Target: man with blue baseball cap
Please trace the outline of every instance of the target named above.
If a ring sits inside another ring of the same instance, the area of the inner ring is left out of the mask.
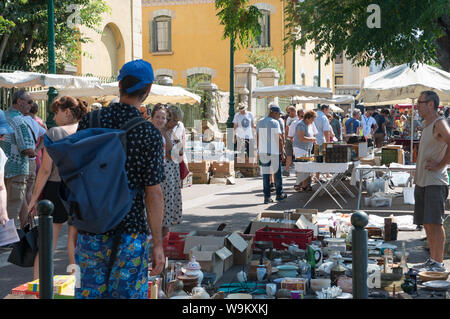
[[[6,187],[4,183],[4,168],[7,161],[7,157],[4,152],[0,146],[0,225],[5,226],[7,221],[9,220],[7,212],[7,196]],[[2,142],[5,138],[5,135],[14,133],[14,131],[7,121],[4,112],[0,110],[0,139]]]
[[[257,138],[260,161],[261,171],[263,178],[264,203],[267,204],[273,202],[271,198],[270,176],[273,172],[275,178],[276,200],[280,201],[285,199],[288,196],[283,192],[281,164],[283,153],[283,136],[280,124],[278,120],[282,112],[280,107],[277,105],[271,105],[270,107],[268,116],[261,119],[258,123],[256,127],[258,139]]]
[[[112,266],[108,289],[103,289],[107,276],[98,276],[99,271],[104,274],[108,272],[109,257],[102,253],[111,247],[114,237],[114,232],[103,233],[102,240],[97,241],[97,235],[79,232],[75,259],[80,268],[80,287],[75,289],[75,298],[79,299],[83,298],[94,299],[99,298],[148,299],[148,263],[150,247],[150,229],[153,244],[152,257],[152,276],[162,272],[165,262],[162,235],[162,224],[164,212],[164,199],[160,184],[164,181],[164,152],[162,136],[159,130],[149,121],[144,121],[127,132],[127,144],[128,148],[126,166],[127,177],[130,188],[137,190],[130,211],[118,225],[123,230],[117,256]],[[149,94],[154,77],[153,69],[150,63],[143,60],[137,60],[126,63],[121,69],[118,77],[120,94],[120,100],[100,110],[100,126],[104,128],[119,129],[132,119],[142,116],[140,112],[140,106]],[[89,113],[80,121],[78,130],[89,129]],[[96,240],[99,245],[92,245]]]

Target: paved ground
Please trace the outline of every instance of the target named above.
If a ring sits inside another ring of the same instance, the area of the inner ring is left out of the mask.
[[[285,209],[302,207],[312,193],[298,193],[293,190],[294,177],[284,178],[285,189],[289,197],[281,203],[263,204],[262,183],[261,178],[254,178],[236,179],[236,185],[194,185],[183,190],[183,222],[170,230],[174,231],[215,230],[221,222],[227,224],[226,231],[244,231],[251,220],[259,213],[265,211],[281,211]],[[9,293],[11,289],[21,284],[32,280],[32,268],[21,268],[7,263],[8,250],[0,249],[0,299]],[[421,240],[425,236],[424,231],[417,231],[407,232],[401,231],[398,236],[400,248],[400,241],[405,239],[407,248],[410,253],[410,262],[415,263],[421,262],[428,256],[425,247],[425,242]],[[68,264],[65,246],[67,241],[67,227],[63,227],[58,244],[54,264],[55,274],[64,274]],[[367,210],[362,207],[367,213],[376,213],[384,216],[402,214],[412,214],[413,205],[402,205],[402,198],[395,198],[392,207]],[[337,206],[328,196],[324,195],[313,200],[307,208],[317,208],[320,212],[329,211],[341,211]],[[343,210],[352,210],[356,208],[356,199],[345,198],[349,200]],[[450,259],[444,261],[450,270]],[[356,189],[353,190],[356,195]]]

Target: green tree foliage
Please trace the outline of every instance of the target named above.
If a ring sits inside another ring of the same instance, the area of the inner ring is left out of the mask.
[[[231,38],[235,40],[235,46],[238,48],[245,48],[251,45],[256,38],[261,32],[261,27],[258,20],[262,15],[257,7],[249,5],[250,0],[216,0],[215,5],[217,10],[221,10],[216,14],[219,18],[220,24],[224,26],[224,33],[223,38]]]
[[[280,85],[285,83],[285,69],[280,59],[272,55],[269,51],[254,49],[248,54],[247,58],[247,62],[255,66],[259,71],[265,68],[271,68],[277,70],[280,76],[279,81]]]
[[[0,64],[18,65],[26,69],[40,71],[46,71],[48,58],[48,26],[47,1],[41,0],[2,0],[0,4]],[[109,8],[103,0],[58,0],[53,2],[55,7],[55,41],[57,70],[64,69],[64,64],[74,64],[80,53],[79,44],[88,42],[91,40],[81,34],[79,28],[84,27],[95,29],[101,24],[101,14],[108,12]]]
[[[445,0],[298,0],[288,0],[285,9],[286,17],[285,24],[293,32],[287,37],[286,45],[292,48],[292,44],[301,45],[308,41],[312,41],[316,44],[313,53],[325,56],[330,53],[327,63],[337,55],[342,52],[357,65],[369,65],[373,59],[377,63],[387,63],[393,65],[417,62],[429,63],[438,62],[444,70],[450,71],[450,1]],[[379,20],[381,27],[371,27],[377,18],[376,10],[368,7],[372,4],[378,5],[380,10]],[[299,25],[304,34],[302,38],[299,34]]]

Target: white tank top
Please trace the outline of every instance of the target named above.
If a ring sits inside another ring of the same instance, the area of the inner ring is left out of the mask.
[[[447,144],[435,138],[433,133],[435,124],[437,121],[443,119],[442,117],[438,117],[437,119],[423,129],[420,141],[416,166],[415,184],[421,187],[436,185],[449,185],[449,179],[447,171],[447,164],[443,169],[436,171],[430,171],[425,168],[427,160],[434,160],[440,162],[445,155],[447,148]]]

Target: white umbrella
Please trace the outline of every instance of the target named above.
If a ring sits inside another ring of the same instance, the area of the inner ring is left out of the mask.
[[[330,106],[330,110],[335,113],[343,113],[344,111],[343,109],[333,104],[328,105]]]
[[[363,100],[365,106],[395,104],[410,103],[413,105],[416,98],[418,98],[421,92],[427,90],[435,91],[440,97],[441,103],[446,104],[450,104],[450,73],[425,64],[416,64],[410,68],[407,64],[403,64],[367,77],[363,79],[360,92],[357,97],[358,100]],[[411,162],[413,154],[413,127],[414,115],[411,115]]]
[[[255,88],[252,93],[253,97],[257,98],[272,97],[284,97],[305,96],[309,97],[330,98],[332,97],[332,91],[330,88],[316,87],[312,87],[292,84],[292,85],[271,86],[261,87]]]
[[[351,104],[355,102],[355,98],[351,95],[334,95],[330,98],[326,98],[308,97],[296,96],[292,98],[293,103],[310,103],[331,104]]]
[[[450,103],[450,73],[446,72],[435,67],[423,64],[416,64],[414,69],[405,64],[403,64],[367,77],[363,79],[360,92],[357,97],[358,100],[364,100],[364,106],[395,104],[405,104],[409,103],[420,95],[420,92],[427,90],[435,91],[439,96],[442,103]]]
[[[174,86],[165,86],[154,84],[153,83],[150,94],[143,104],[168,103],[193,104],[200,103],[201,99],[199,95],[190,92],[183,88]],[[119,96],[119,91],[118,82],[114,82],[94,86],[90,88],[68,89],[64,89],[58,90],[58,97],[66,95],[86,99],[88,102],[99,101],[107,102]],[[47,98],[47,90],[42,90],[40,91],[30,92],[32,98],[38,100]]]
[[[84,77],[68,75],[54,74],[48,74],[32,72],[25,72],[18,71],[10,73],[0,73],[0,87],[10,88],[37,87],[53,87],[57,89],[60,88],[82,88],[93,87],[96,85],[100,84],[100,80],[95,77]]]

